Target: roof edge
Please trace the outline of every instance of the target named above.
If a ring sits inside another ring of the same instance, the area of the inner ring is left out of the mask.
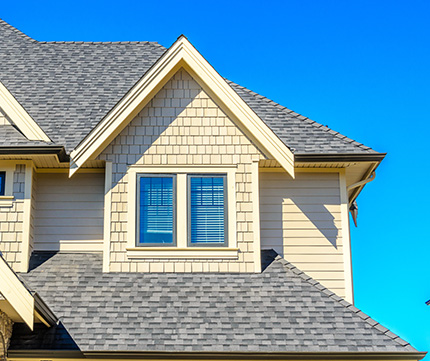
[[[154,351],[67,351],[33,350],[9,350],[8,357],[13,358],[39,359],[40,358],[69,358],[116,359],[120,358],[125,359],[166,359],[189,360],[200,360],[204,359],[211,360],[416,360],[420,360],[426,356],[427,352],[176,352]]]
[[[14,32],[19,36],[29,41],[37,43],[37,40],[24,33],[24,32],[13,26],[6,21],[1,18],[0,19],[0,23],[3,23],[4,25],[5,26]]]
[[[330,154],[326,153],[322,154],[318,153],[295,153],[294,156],[296,162],[359,162],[381,162],[385,157],[387,153],[370,153],[364,154],[352,153],[348,153]]]
[[[391,331],[387,328],[353,305],[353,304],[338,296],[334,292],[330,290],[298,268],[277,254],[274,259],[282,264],[284,268],[292,272],[296,275],[328,297],[343,306],[373,328],[401,346],[406,350],[401,352],[419,353],[410,343],[404,340],[399,336]]]
[[[40,155],[53,154],[57,155],[59,162],[63,163],[70,161],[70,157],[66,152],[64,146],[8,146],[4,147],[0,147],[0,155]]]
[[[36,313],[37,311],[42,318],[50,325],[48,326],[53,326],[58,323],[58,319],[57,317],[49,307],[43,300],[37,292],[33,294],[35,306]]]

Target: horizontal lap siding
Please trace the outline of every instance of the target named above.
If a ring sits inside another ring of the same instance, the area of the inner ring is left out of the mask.
[[[345,297],[344,263],[343,252],[341,218],[339,173],[297,173],[294,181],[286,173],[276,172],[261,172],[260,177],[261,245],[262,249],[274,249],[286,259],[336,293],[340,296]]]
[[[34,226],[34,250],[54,250],[65,249],[64,244],[68,243],[67,250],[91,250],[98,247],[103,239],[103,217],[104,195],[104,174],[91,173],[85,174],[78,174],[70,178],[65,174],[37,174],[36,203]]]

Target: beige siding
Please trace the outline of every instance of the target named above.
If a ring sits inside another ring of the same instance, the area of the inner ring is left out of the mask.
[[[104,191],[104,174],[92,173],[77,174],[70,179],[66,173],[53,174],[49,173],[39,173],[36,178],[36,203],[34,221],[34,250],[101,250],[103,235],[103,213]]]
[[[166,84],[154,98],[116,138],[98,158],[112,162],[113,177],[112,192],[110,271],[201,272],[254,272],[252,194],[252,162],[261,159],[261,153],[253,144],[211,99],[201,87],[182,69]],[[127,242],[127,198],[128,188],[127,173],[128,165],[201,165],[237,165],[236,179],[237,245],[240,250],[238,260],[162,260],[158,259],[141,260],[129,259],[126,252]]]
[[[13,194],[14,198],[11,202],[11,206],[0,206],[0,250],[8,263],[17,271],[21,271],[22,254],[23,232],[24,193],[25,189],[25,172],[26,166],[22,164],[16,164],[13,176]],[[8,178],[5,182],[9,182]]]
[[[345,281],[341,218],[341,207],[339,173],[297,173],[294,180],[285,173],[281,172],[261,172],[260,177],[261,242],[262,249],[274,249],[286,259],[336,293],[340,296],[345,297]]]

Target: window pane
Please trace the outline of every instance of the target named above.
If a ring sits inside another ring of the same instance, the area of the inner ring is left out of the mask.
[[[140,235],[139,242],[142,244],[173,244],[173,238],[173,177],[140,177]]]
[[[190,177],[190,204],[191,208],[190,212],[191,222],[191,243],[219,244],[225,242],[225,221],[224,198],[224,177]]]
[[[6,195],[5,194],[5,172],[0,172],[0,196]]]

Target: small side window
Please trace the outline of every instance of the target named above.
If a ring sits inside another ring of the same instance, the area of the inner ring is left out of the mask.
[[[4,172],[0,172],[0,196],[4,196],[5,194],[5,186],[6,176],[6,172],[2,171]]]
[[[176,245],[175,232],[175,178],[173,175],[138,175],[138,200],[137,231],[138,235],[137,246],[172,246]]]

